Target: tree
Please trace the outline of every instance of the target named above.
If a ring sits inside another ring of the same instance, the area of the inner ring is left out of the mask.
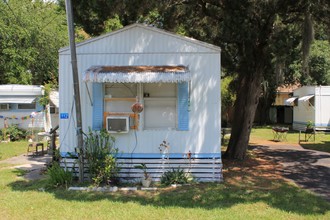
[[[2,76],[0,80],[1,84],[13,83],[22,84],[37,84],[41,85],[50,81],[57,83],[58,71],[58,49],[67,44],[67,30],[65,20],[65,15],[58,7],[55,3],[47,2],[39,0],[34,1],[28,0],[10,0],[10,1],[0,1],[0,72]]]
[[[307,9],[310,16],[317,15],[315,18],[318,22],[325,22],[329,16],[329,1],[319,1],[315,2],[311,5],[309,1],[298,1],[292,2],[283,0],[263,1],[240,1],[236,0],[210,1],[205,0],[203,1],[182,1],[180,12],[175,26],[183,26],[187,34],[198,39],[202,39],[211,43],[221,46],[223,59],[222,63],[227,72],[238,73],[238,77],[237,96],[235,104],[235,116],[232,125],[232,132],[228,148],[224,156],[229,158],[244,159],[249,141],[249,137],[253,123],[256,110],[261,95],[263,91],[261,86],[274,84],[276,66],[280,66],[287,67],[292,61],[288,54],[294,53],[300,42],[303,35],[299,26],[304,20]],[[300,37],[292,33],[300,33]],[[285,73],[291,73],[284,68]],[[276,88],[274,85],[270,88]]]
[[[311,52],[309,62],[309,71],[312,79],[312,83],[318,85],[330,85],[330,44],[328,41],[322,40],[316,40],[311,46]]]
[[[231,121],[231,116],[230,112],[231,112],[233,108],[234,102],[236,98],[234,91],[234,89],[235,81],[233,76],[225,76],[227,77],[223,77],[221,83],[221,125],[225,127],[228,126]]]
[[[123,1],[114,7],[110,14],[118,14],[121,24],[125,25],[137,21],[150,22],[169,30],[220,46],[222,50],[222,65],[228,74],[237,74],[237,79],[235,110],[231,136],[228,148],[224,156],[230,158],[245,159],[250,134],[259,100],[263,91],[262,86],[268,85],[268,88],[276,88],[274,81],[277,78],[274,73],[282,73],[286,79],[296,80],[288,67],[294,63],[290,55],[296,56],[296,50],[302,41],[303,34],[300,25],[305,21],[310,25],[312,20],[329,25],[330,2],[326,0],[312,1],[301,0],[297,1],[277,0],[262,1],[254,0],[245,1],[233,0],[189,0],[166,0],[142,2],[146,5],[139,4],[135,1]],[[89,6],[84,6],[81,1],[77,1],[78,7],[88,7],[89,13],[80,10],[77,18],[89,16],[85,21],[93,19],[98,7],[103,4],[102,10],[111,6],[116,1],[108,1],[109,5],[95,0]],[[308,57],[311,40],[306,38],[304,45],[305,52],[303,57]],[[99,30],[90,28],[90,33],[101,33],[104,28]],[[155,15],[155,19],[150,20],[151,11]],[[102,22],[96,19],[101,26]],[[307,27],[310,31],[312,26]]]
[[[75,23],[83,27],[83,28],[89,35],[93,36],[97,36],[103,33],[117,29],[123,26],[131,24],[136,22],[142,17],[146,16],[154,9],[161,5],[163,1],[159,2],[154,0],[110,0],[106,1],[92,0],[76,0],[72,1],[74,18]],[[64,11],[65,8],[64,0],[59,0],[59,4]]]

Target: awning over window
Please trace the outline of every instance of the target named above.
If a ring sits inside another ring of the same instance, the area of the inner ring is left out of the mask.
[[[168,83],[173,83],[191,81],[191,75],[188,67],[184,66],[92,66],[84,72],[83,77],[84,82],[96,82],[103,83],[101,82],[124,83],[155,83],[159,82]]]
[[[35,96],[31,97],[12,97],[8,96],[6,97],[0,97],[0,103],[12,103],[25,104],[29,104],[34,102],[36,98]]]
[[[290,105],[288,106],[292,105],[292,102],[293,104],[295,100],[299,98],[297,97],[292,97],[288,99],[287,98],[284,102],[284,105]]]
[[[310,95],[306,96],[303,96],[298,99],[298,101],[308,101],[310,99],[314,97],[314,95]]]

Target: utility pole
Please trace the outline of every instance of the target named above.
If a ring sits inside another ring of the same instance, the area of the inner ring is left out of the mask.
[[[84,171],[83,156],[83,146],[82,127],[81,104],[80,99],[79,78],[78,74],[77,61],[75,41],[75,34],[73,22],[73,12],[71,2],[71,0],[67,0],[65,1],[66,7],[66,13],[67,17],[68,29],[70,44],[71,59],[72,69],[73,80],[74,92],[74,97],[76,113],[77,138],[78,152],[77,150],[78,155],[79,175],[79,182],[83,182],[84,178],[83,171]]]

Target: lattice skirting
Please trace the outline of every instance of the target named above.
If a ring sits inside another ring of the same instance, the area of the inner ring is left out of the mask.
[[[168,159],[164,158],[160,159],[140,158],[134,158],[130,159],[124,158],[118,158],[117,160],[119,164],[120,169],[119,176],[121,181],[128,182],[140,181],[143,175],[142,170],[134,168],[137,165],[144,163],[146,164],[148,172],[151,176],[154,181],[159,181],[164,172],[174,169],[183,169],[187,173],[191,174],[196,182],[220,182],[223,180],[222,173],[222,163],[220,158],[186,159]],[[77,158],[67,157],[61,159],[61,167],[66,168],[73,171],[74,175],[78,175],[78,167]],[[84,177],[88,180],[88,166],[85,161],[84,170]]]

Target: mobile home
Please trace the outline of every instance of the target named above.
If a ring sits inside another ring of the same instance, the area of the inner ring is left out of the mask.
[[[330,86],[304,86],[294,90],[293,95],[288,101],[292,102],[294,106],[293,113],[293,129],[298,130],[304,130],[308,122],[309,121],[313,122],[316,130],[330,130]]]
[[[0,129],[13,125],[16,125],[21,128],[26,129],[36,129],[43,130],[45,121],[45,115],[43,110],[43,106],[38,103],[38,99],[43,96],[43,87],[34,85],[25,85],[10,84],[6,85],[0,85],[0,121],[3,121],[0,124]]]
[[[120,175],[124,177],[137,177],[141,174],[134,173],[133,165],[142,162],[147,163],[153,178],[157,180],[166,169],[179,167],[191,172],[198,181],[221,181],[220,106],[220,48],[200,41],[178,35],[159,29],[139,24],[134,24],[124,28],[77,44],[77,55],[83,124],[82,130],[86,133],[90,127],[94,130],[107,129],[116,139],[115,145],[119,150],[119,158],[124,163]],[[64,160],[74,153],[77,147],[74,106],[74,94],[72,76],[72,71],[69,48],[64,48],[59,51],[59,61],[60,139],[60,150]],[[133,112],[131,106],[137,102],[143,105],[143,111],[139,113]]]

